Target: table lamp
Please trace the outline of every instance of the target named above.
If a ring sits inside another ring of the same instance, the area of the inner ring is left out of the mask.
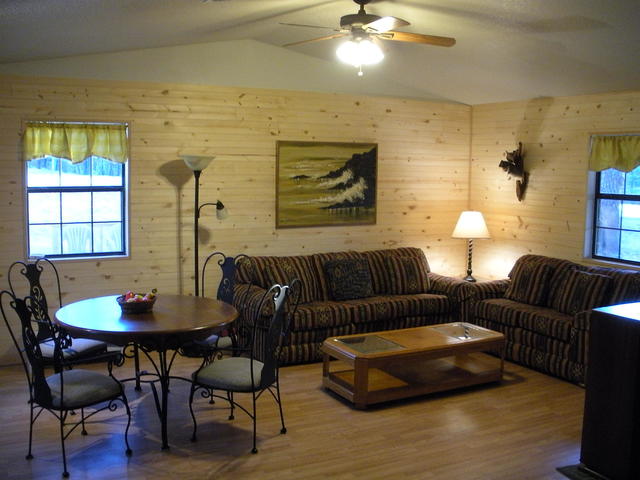
[[[472,275],[472,259],[473,239],[489,239],[490,235],[483,217],[482,213],[478,211],[463,211],[460,215],[456,225],[452,234],[452,238],[466,238],[468,242],[467,276],[463,279],[469,282],[475,282],[476,280]]]
[[[195,180],[194,211],[194,268],[195,288],[194,295],[200,295],[199,286],[199,220],[201,209],[206,206],[211,205],[216,205],[216,217],[221,220],[228,217],[228,213],[223,203],[218,200],[214,203],[205,203],[199,206],[199,179],[202,171],[216,158],[212,156],[180,155],[185,163],[193,172]]]

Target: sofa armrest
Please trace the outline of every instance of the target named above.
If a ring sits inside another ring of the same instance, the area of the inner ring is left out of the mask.
[[[591,310],[579,312],[575,315],[573,324],[570,333],[570,343],[569,356],[571,361],[581,364],[586,365],[588,358],[588,337],[590,325]]]
[[[503,297],[510,283],[509,279],[496,280],[479,282],[466,282],[461,288],[459,293],[460,303],[460,310],[461,320],[473,323],[474,315],[473,315],[475,304],[483,300]]]
[[[464,286],[467,282],[462,279],[429,272],[428,274],[430,285],[429,293],[439,294],[447,296],[451,305],[451,314],[452,320],[460,319],[461,303],[463,299],[462,295]]]
[[[463,279],[441,275],[429,271],[428,275],[430,284],[430,293],[446,295],[452,299],[458,301],[460,300],[460,293],[462,288],[466,282]]]
[[[238,311],[240,315],[243,319],[251,319],[255,318],[261,301],[267,290],[255,284],[238,283],[234,285],[234,306]],[[270,302],[265,302],[263,309],[262,315],[267,315],[272,312],[267,311],[272,307]]]

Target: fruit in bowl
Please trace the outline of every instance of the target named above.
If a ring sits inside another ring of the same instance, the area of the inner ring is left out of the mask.
[[[145,294],[128,291],[123,295],[118,296],[116,299],[121,308],[124,313],[145,313],[151,311],[155,302],[156,298],[157,289],[154,288],[151,292]]]

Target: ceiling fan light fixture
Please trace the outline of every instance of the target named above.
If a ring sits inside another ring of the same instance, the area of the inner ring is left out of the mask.
[[[369,65],[376,64],[383,60],[384,55],[380,47],[367,38],[355,38],[341,44],[336,51],[338,58],[343,62],[351,65],[357,68],[363,65]]]

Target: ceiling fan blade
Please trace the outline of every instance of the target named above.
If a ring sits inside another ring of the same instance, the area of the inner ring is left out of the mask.
[[[303,24],[287,23],[281,22],[278,24],[288,26],[302,27],[313,28],[328,30],[333,30],[338,31],[340,30],[333,27],[330,27],[314,25]]]
[[[455,38],[438,36],[419,34],[407,32],[388,31],[378,35],[380,39],[406,42],[419,43],[431,45],[449,47],[453,46],[456,42]]]
[[[343,37],[349,35],[346,33],[336,33],[338,34],[334,34],[320,37],[311,39],[294,42],[283,45],[283,47],[287,47],[299,45],[309,43],[337,38]]]
[[[409,25],[411,24],[407,21],[396,17],[386,16],[365,25],[363,27],[366,31],[370,31],[380,33],[386,32],[393,29]]]

